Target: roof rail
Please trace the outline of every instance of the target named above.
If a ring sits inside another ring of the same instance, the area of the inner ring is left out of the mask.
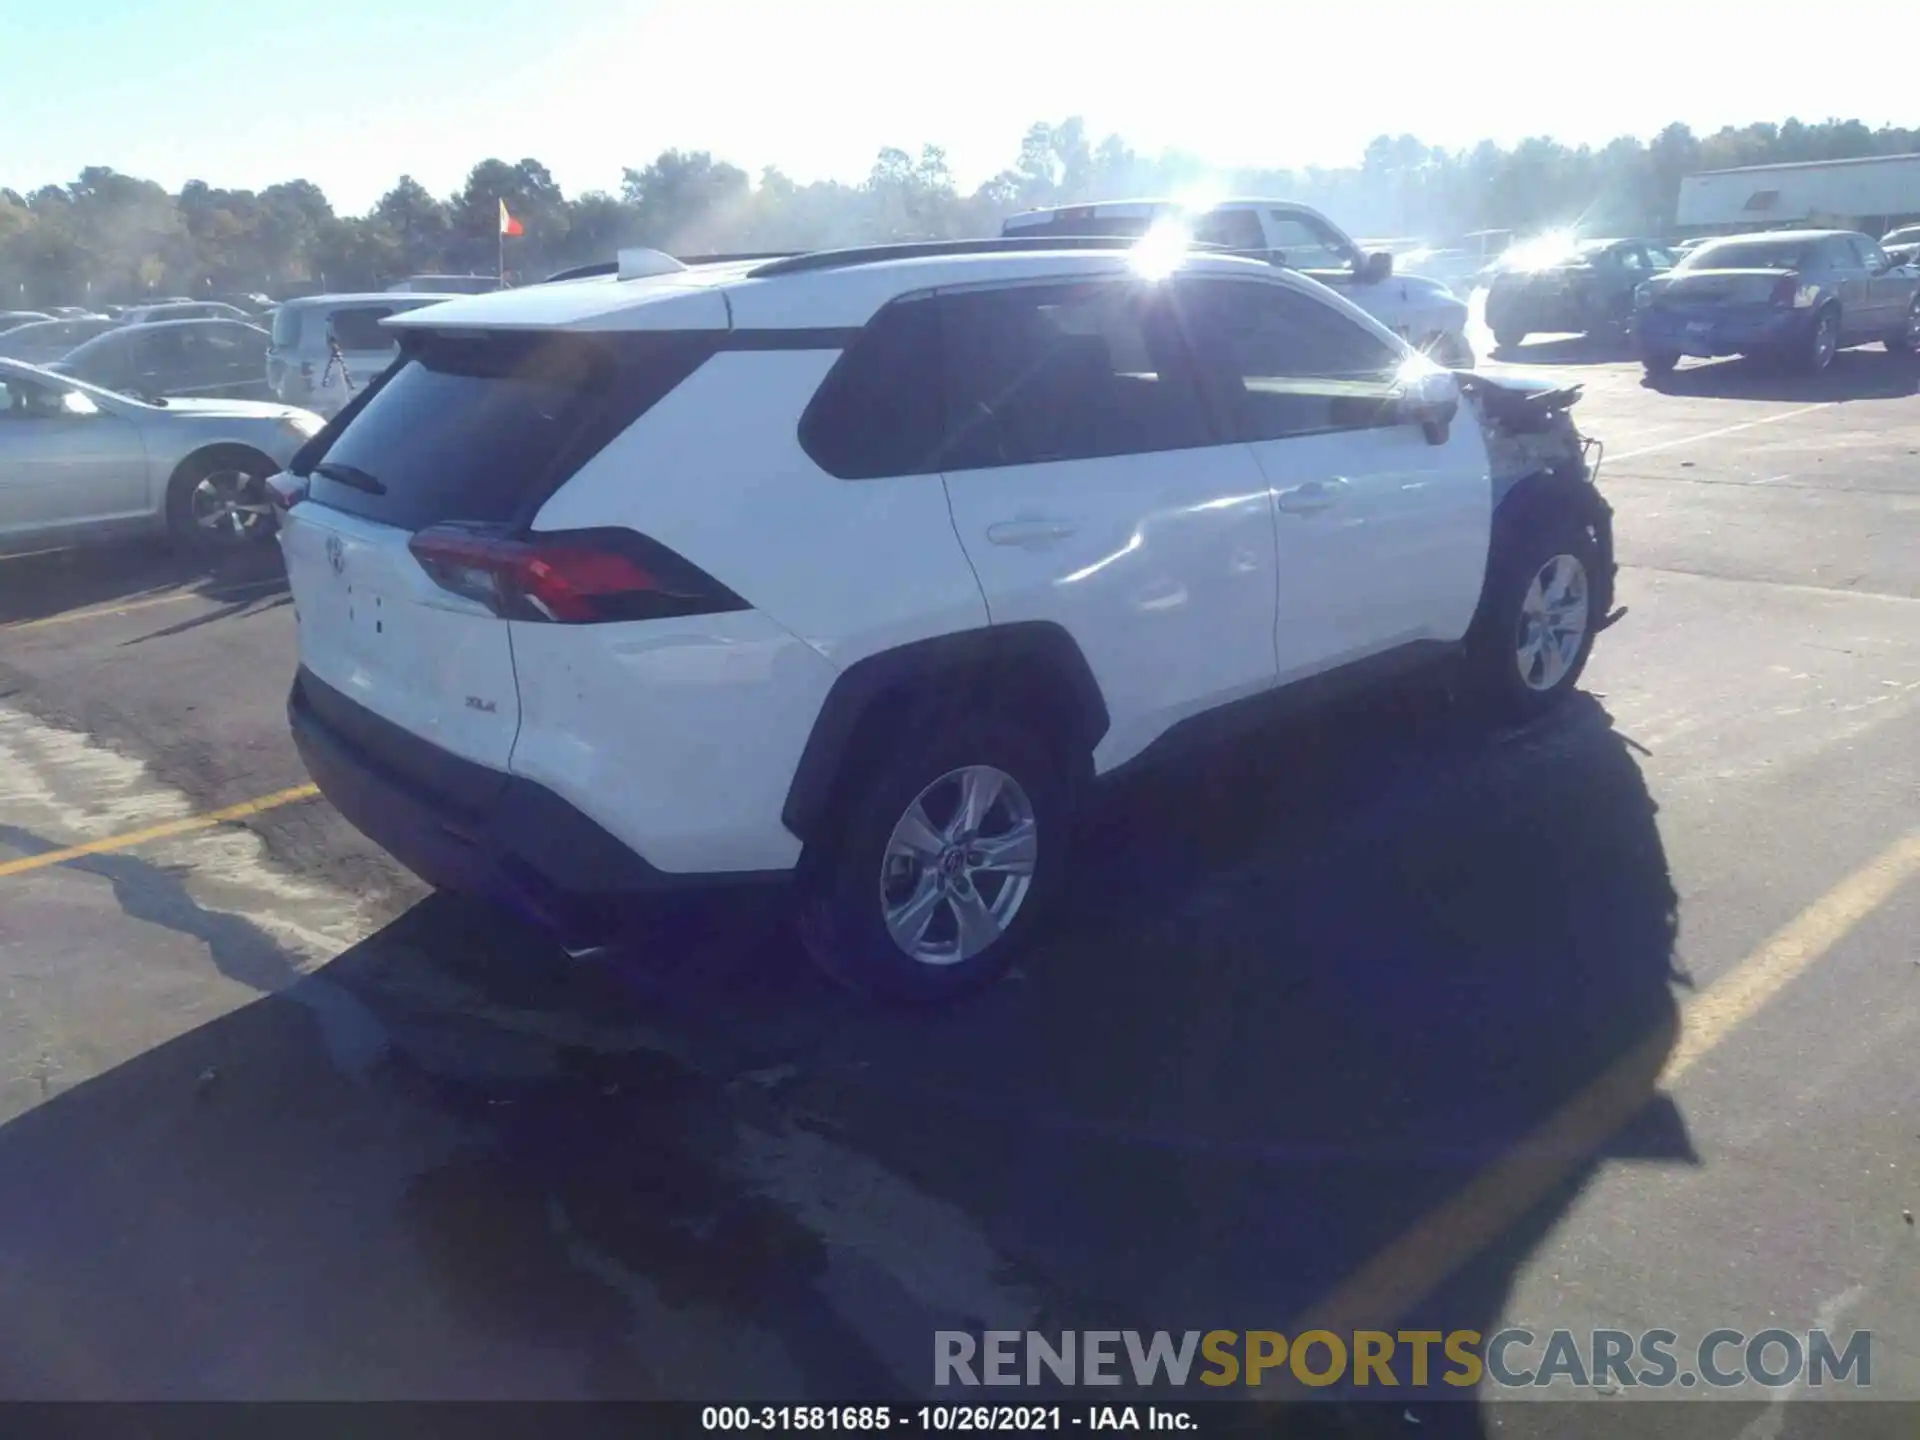
[[[771,261],[748,272],[750,278],[765,278],[804,272],[854,267],[888,261],[961,255],[1050,251],[1128,250],[1138,243],[1137,237],[1051,236],[1030,238],[1000,237],[884,244],[809,252]],[[1230,247],[1190,241],[1184,248],[1210,253],[1231,253]]]

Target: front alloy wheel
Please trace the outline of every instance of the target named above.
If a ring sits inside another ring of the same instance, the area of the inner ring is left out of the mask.
[[[263,537],[270,526],[273,513],[262,476],[231,468],[222,468],[201,477],[188,496],[189,513],[203,545],[213,548],[242,545]]]
[[[1516,630],[1515,658],[1523,684],[1536,693],[1550,693],[1562,683],[1580,658],[1590,621],[1589,585],[1586,570],[1579,558],[1565,553],[1553,556],[1536,572],[1523,600]]]
[[[920,964],[946,966],[972,959],[999,940],[1018,914],[1031,888],[1038,848],[1037,823],[1032,802],[1013,776],[983,763],[952,771],[925,787],[895,824],[881,865],[880,894],[888,932],[903,952]]]

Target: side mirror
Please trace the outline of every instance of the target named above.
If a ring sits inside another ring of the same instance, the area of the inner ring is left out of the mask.
[[[1436,368],[1423,371],[1404,382],[1395,400],[1396,417],[1400,423],[1420,425],[1429,444],[1444,444],[1461,405],[1459,383],[1451,372]]]
[[[1359,268],[1359,276],[1364,283],[1378,283],[1390,278],[1393,273],[1393,257],[1390,252],[1376,251],[1366,255]]]

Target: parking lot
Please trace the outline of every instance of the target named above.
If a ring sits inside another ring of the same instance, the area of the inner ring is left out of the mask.
[[[270,554],[203,571],[149,552],[41,555],[0,562],[0,1372],[5,1396],[837,1398],[928,1389],[935,1329],[1567,1328],[1873,1330],[1875,1392],[1920,1398],[1920,647],[1920,365],[1867,348],[1807,381],[1732,362],[1689,364],[1655,391],[1622,353],[1549,338],[1502,359],[1586,382],[1577,419],[1607,445],[1601,484],[1616,508],[1624,619],[1600,640],[1580,701],[1535,730],[1486,736],[1430,695],[1260,737],[1232,755],[1133,781],[1095,815],[1071,911],[1043,959],[982,998],[936,1014],[875,1009],[828,990],[777,925],[750,915],[695,916],[632,958],[575,967],[509,921],[423,889],[312,797],[284,726],[295,621]],[[1757,1422],[1726,1407],[1724,1434]]]

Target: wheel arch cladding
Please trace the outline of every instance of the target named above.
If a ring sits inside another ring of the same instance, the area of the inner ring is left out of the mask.
[[[815,837],[842,797],[855,762],[880,740],[887,721],[903,716],[909,724],[931,708],[1010,710],[1021,720],[1038,720],[1067,765],[1090,767],[1092,751],[1109,728],[1109,714],[1097,681],[1077,644],[1063,627],[1049,622],[1023,622],[955,633],[914,642],[864,658],[842,672],[827,695],[804,748],[782,811],[783,824],[804,843]]]
[[[1550,469],[1534,473],[1517,482],[1500,501],[1494,515],[1488,570],[1491,581],[1494,555],[1504,545],[1558,516],[1572,515],[1591,531],[1600,553],[1600,573],[1593,578],[1596,584],[1594,606],[1597,616],[1605,616],[1613,607],[1617,566],[1614,556],[1612,509],[1593,482],[1568,470]]]

